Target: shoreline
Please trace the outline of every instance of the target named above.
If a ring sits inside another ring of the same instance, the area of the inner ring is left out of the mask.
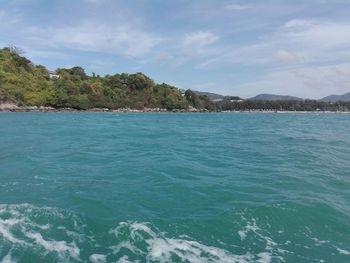
[[[117,109],[101,108],[82,109],[66,108],[57,108],[42,106],[24,106],[4,105],[0,105],[0,112],[109,112],[124,113],[122,112],[129,113],[144,113],[151,112],[155,113],[168,112],[210,112],[206,109],[197,109],[191,107],[187,109],[175,109],[169,110],[165,108],[146,108],[142,109],[122,108]]]
[[[35,106],[31,107],[11,107],[7,108],[0,105],[0,112],[39,112],[43,113],[48,112],[61,112],[94,113],[92,112],[100,113],[104,112],[109,113],[273,113],[277,114],[296,113],[302,114],[309,113],[336,114],[349,114],[350,111],[286,111],[264,110],[252,110],[230,111],[210,111],[206,109],[197,109],[193,108],[187,109],[178,109],[168,110],[164,108],[147,108],[140,110],[141,109],[122,108],[118,109],[98,108],[87,109],[87,110],[68,108],[56,108],[40,106],[40,107]]]

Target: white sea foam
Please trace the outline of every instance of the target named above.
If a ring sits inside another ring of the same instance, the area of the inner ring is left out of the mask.
[[[239,237],[240,235],[241,240],[245,239],[247,235],[246,236],[246,231],[240,230],[239,232],[238,230]]]
[[[129,260],[128,255],[127,257],[126,255],[118,259],[117,263],[128,263],[133,262]],[[140,262],[138,261],[133,261],[136,262]]]
[[[1,263],[15,263],[18,261],[14,259],[13,259],[10,251],[9,253],[2,258],[0,262]]]
[[[314,237],[312,238],[311,238],[316,244],[316,246],[319,246],[323,244],[329,243],[331,241],[325,240],[319,240],[318,238]]]
[[[338,248],[339,247],[336,247],[337,251],[341,254],[346,255],[350,255],[350,252],[346,250]]]
[[[243,215],[241,218],[246,225],[242,229],[237,232],[240,237],[242,241],[249,237],[254,239],[254,242],[259,242],[265,245],[265,250],[257,255],[261,258],[255,261],[257,262],[268,263],[275,259],[282,262],[284,261],[282,255],[288,251],[281,249],[279,244],[274,241],[270,236],[270,233],[265,229],[261,229],[258,225],[255,219],[247,220]]]
[[[120,258],[118,262],[130,262],[129,258],[123,254],[128,251],[137,256],[146,258],[146,262],[170,262],[174,261],[189,262],[235,262],[239,263],[256,262],[266,263],[270,262],[272,257],[270,253],[266,252],[262,252],[256,255],[249,253],[238,255],[232,253],[224,249],[212,246],[205,245],[197,241],[181,238],[170,238],[166,236],[166,234],[154,229],[147,223],[129,222],[121,222],[119,226],[109,232],[116,236],[117,240],[122,240],[116,245],[111,247],[113,254],[119,256]]]
[[[266,252],[261,252],[263,253],[259,253],[258,256],[261,258],[256,262],[263,263],[267,263],[271,262],[272,258],[270,253]]]
[[[46,251],[59,253],[58,254],[60,258],[64,258],[68,256],[70,256],[77,259],[79,258],[80,251],[78,247],[73,243],[69,244],[65,241],[49,241],[44,239],[40,233],[37,233],[30,232],[26,233],[26,236],[32,239],[39,245],[43,247]]]
[[[238,231],[239,237],[240,235],[241,240],[245,239],[247,235],[247,233],[251,231],[255,233],[255,232],[259,230],[259,227],[257,225],[255,219],[254,221],[254,218],[252,222],[248,222],[244,229],[245,230],[242,230]]]
[[[91,256],[90,254],[89,260],[93,263],[105,263],[106,261],[106,255],[98,254],[92,254]]]
[[[31,251],[39,249],[40,253],[43,255],[50,253],[55,253],[61,260],[70,259],[74,259],[79,260],[80,251],[73,238],[69,241],[64,241],[56,240],[50,236],[52,225],[47,222],[53,220],[67,220],[71,223],[72,217],[63,214],[55,208],[40,208],[25,204],[19,205],[0,205],[0,241],[5,247],[8,252],[8,257],[1,260],[4,262],[8,261],[10,256],[10,252],[13,248],[20,249],[23,251],[28,249]],[[74,231],[68,230],[62,232],[67,236],[73,236]],[[45,239],[43,235],[49,237]],[[36,219],[40,217],[40,221]],[[58,228],[55,228],[56,233]]]
[[[121,263],[130,262],[171,262],[175,261],[190,262],[227,262],[248,263],[253,262],[268,263],[272,261],[282,262],[284,258],[280,256],[283,252],[277,243],[269,237],[268,232],[260,228],[255,220],[246,220],[244,228],[238,232],[242,240],[249,242],[252,237],[257,242],[265,245],[265,249],[254,252],[233,253],[233,247],[219,241],[215,242],[218,246],[205,244],[186,235],[172,237],[154,227],[150,223],[130,222],[120,222],[116,228],[110,230],[109,233],[115,236],[115,243],[103,254],[94,253],[90,251],[88,258],[79,258],[86,253],[78,246],[87,242],[92,242],[87,246],[100,247],[98,237],[89,232],[85,233],[83,228],[84,224],[74,214],[53,208],[41,208],[25,204],[23,205],[0,205],[0,240],[7,244],[6,253],[10,252],[12,248],[19,248],[23,250],[36,251],[40,257],[55,256],[61,262],[82,261],[96,263],[107,263],[107,258]],[[12,261],[11,254],[2,260]],[[56,236],[62,236],[59,241]]]

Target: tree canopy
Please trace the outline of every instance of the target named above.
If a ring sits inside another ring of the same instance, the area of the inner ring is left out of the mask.
[[[84,69],[78,66],[71,68],[61,68],[56,70],[54,79],[51,73],[43,65],[36,65],[23,56],[23,51],[16,47],[0,48],[0,101],[7,101],[15,103],[20,106],[48,106],[56,108],[72,108],[82,110],[97,108],[119,109],[124,108],[137,109],[141,110],[145,108],[160,108],[170,110],[186,110],[192,107],[202,110],[217,111],[274,110],[301,111],[350,111],[350,102],[339,102],[333,103],[314,100],[281,100],[277,101],[261,100],[244,100],[236,96],[227,96],[220,101],[212,102],[208,96],[199,94],[191,90],[185,91],[164,83],[160,84],[155,83],[151,78],[140,72],[133,74],[124,73],[100,77],[94,73],[90,77]]]
[[[57,108],[68,107],[78,109],[105,108],[113,109],[124,108],[140,109],[149,108],[164,108],[169,110],[178,109],[186,109],[190,106],[200,109],[212,109],[215,105],[205,96],[192,95],[190,96],[186,95],[177,88],[166,84],[157,84],[150,78],[143,73],[107,75],[103,77],[97,76],[93,72],[92,76],[87,75],[82,67],[75,67],[67,69],[63,68],[57,69],[56,74],[60,76],[56,79],[50,78],[50,73],[43,65],[35,65],[29,60],[22,56],[23,51],[14,47],[0,49],[0,100],[5,101],[12,101],[19,105],[34,106],[49,106]],[[188,95],[193,92],[187,91]]]

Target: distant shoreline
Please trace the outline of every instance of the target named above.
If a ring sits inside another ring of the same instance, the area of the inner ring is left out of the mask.
[[[16,107],[6,108],[0,107],[0,112],[43,112],[41,113],[50,112],[94,112],[99,113],[103,112],[116,113],[273,113],[277,114],[290,113],[314,113],[337,114],[350,113],[350,111],[288,111],[262,110],[256,110],[224,111],[209,111],[205,109],[197,109],[193,108],[189,109],[176,109],[170,110],[162,108],[149,108],[141,109],[122,108],[118,109],[98,108],[89,109],[83,110],[84,109],[62,108],[56,109],[56,108],[40,106],[40,107],[35,106],[31,107],[23,107]]]

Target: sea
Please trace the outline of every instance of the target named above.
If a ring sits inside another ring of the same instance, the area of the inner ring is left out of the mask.
[[[350,262],[350,114],[320,113],[79,113],[32,113],[0,113],[0,262],[89,262],[93,263],[116,262],[293,262]]]

